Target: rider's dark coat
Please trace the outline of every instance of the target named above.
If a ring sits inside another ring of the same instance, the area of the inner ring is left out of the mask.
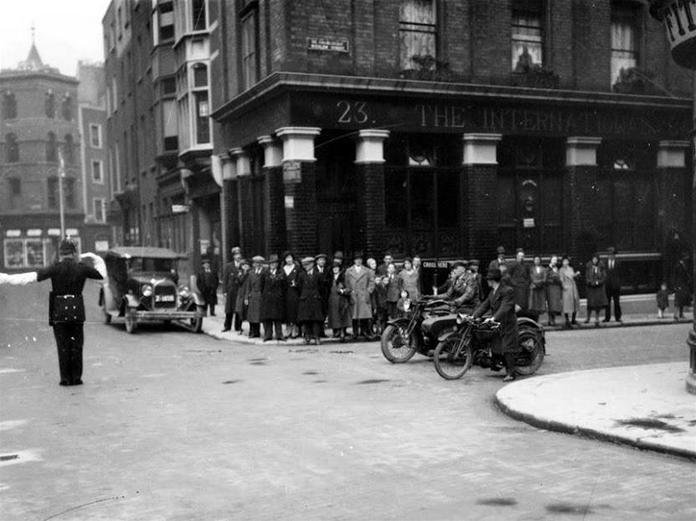
[[[491,290],[488,296],[480,305],[474,313],[474,317],[480,317],[490,310],[492,314],[492,318],[501,323],[501,336],[496,336],[492,344],[492,352],[499,354],[519,351],[517,320],[515,309],[515,296],[513,288],[505,284],[500,284],[496,290]]]

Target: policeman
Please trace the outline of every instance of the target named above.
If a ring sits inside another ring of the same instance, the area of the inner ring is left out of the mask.
[[[86,279],[103,279],[106,275],[105,263],[100,257],[92,253],[84,253],[80,258],[91,258],[95,267],[77,261],[77,249],[75,243],[69,239],[63,239],[59,246],[59,260],[53,264],[34,272],[12,275],[0,274],[0,283],[23,284],[51,279],[53,289],[49,297],[49,323],[53,328],[57,346],[60,374],[60,386],[82,385],[82,354],[84,339],[83,325],[85,320],[85,314],[82,293]]]

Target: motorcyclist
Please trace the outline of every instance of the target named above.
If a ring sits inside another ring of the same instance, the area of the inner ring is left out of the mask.
[[[463,262],[456,262],[453,267],[452,285],[443,296],[443,299],[449,301],[456,312],[461,313],[471,314],[478,305],[480,301],[480,294],[478,280],[474,274],[467,270],[467,265]]]

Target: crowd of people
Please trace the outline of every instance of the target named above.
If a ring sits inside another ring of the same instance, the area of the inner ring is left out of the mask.
[[[479,272],[480,262],[475,259],[453,263],[448,279],[440,287],[423,288],[422,264],[419,257],[407,258],[398,266],[389,252],[385,254],[380,265],[374,258],[364,259],[362,252],[356,252],[349,266],[344,265],[344,254],[338,250],[331,258],[324,254],[297,259],[290,251],[278,256],[244,258],[238,246],[232,249],[232,260],[222,269],[222,279],[218,280],[218,269],[211,251],[203,260],[197,283],[210,311],[214,316],[218,286],[222,284],[225,318],[223,331],[243,332],[243,322],[249,323],[248,335],[253,338],[262,338],[266,341],[303,337],[307,343],[319,343],[328,325],[334,337],[342,340],[359,338],[374,339],[384,328],[388,320],[407,313],[422,296],[431,292],[449,301],[457,311],[472,313],[488,294],[489,289]],[[605,258],[596,252],[582,270],[572,267],[570,257],[554,255],[544,265],[540,256],[534,256],[529,263],[522,249],[517,249],[514,259],[509,258],[504,247],[499,246],[496,257],[488,265],[488,271],[496,269],[501,272],[501,285],[512,287],[516,314],[538,319],[545,314],[549,326],[560,325],[569,329],[576,326],[580,307],[579,283],[584,284],[587,301],[585,323],[614,320],[622,323],[621,294],[621,265],[615,248],[609,247]],[[663,284],[657,296],[660,317],[667,306],[670,291],[675,293],[675,320],[682,318],[684,307],[690,304],[691,284],[687,258],[682,258],[674,270],[674,287],[669,289]]]

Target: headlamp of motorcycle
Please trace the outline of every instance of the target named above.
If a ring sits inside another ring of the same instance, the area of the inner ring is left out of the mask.
[[[457,314],[456,323],[459,325],[463,323],[464,317],[465,316],[463,313],[459,313]]]
[[[152,296],[153,292],[153,287],[149,284],[144,284],[141,289],[141,293],[143,297],[148,297]]]

